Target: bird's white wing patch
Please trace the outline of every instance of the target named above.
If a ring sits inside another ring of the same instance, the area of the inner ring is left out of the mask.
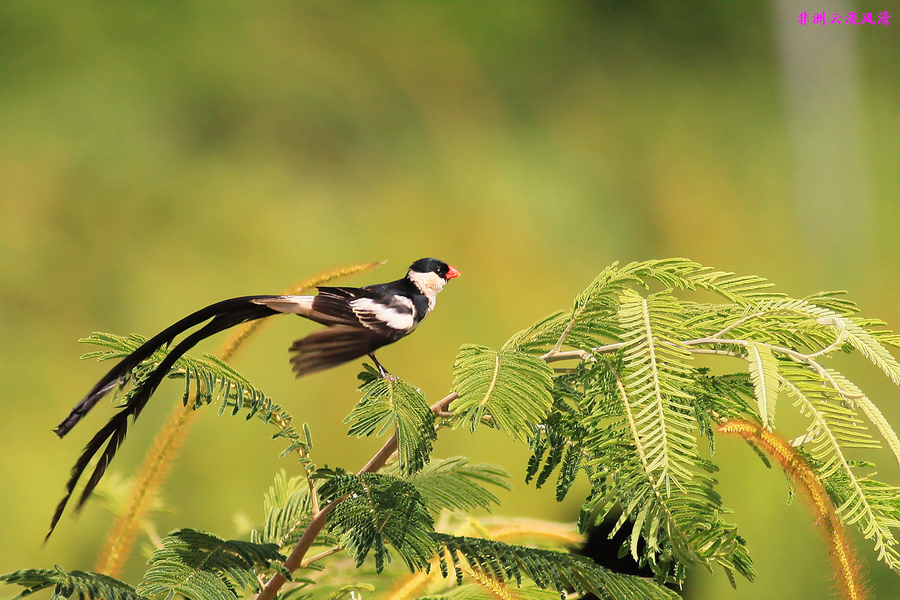
[[[365,326],[375,329],[378,324],[394,329],[404,331],[413,329],[414,319],[411,308],[407,311],[401,308],[388,306],[368,298],[360,298],[350,302],[351,308]]]
[[[406,296],[402,296],[398,295],[393,300],[394,302],[399,304],[403,306],[404,310],[408,310],[410,313],[414,312],[414,304],[412,300]]]
[[[303,296],[290,295],[267,299],[263,299],[253,300],[254,303],[264,305],[272,309],[283,313],[303,315],[307,315],[311,312],[314,296]]]

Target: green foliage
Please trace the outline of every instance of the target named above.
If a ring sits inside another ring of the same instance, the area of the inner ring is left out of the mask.
[[[363,592],[375,592],[375,587],[370,584],[353,584],[351,585],[342,586],[336,590],[329,596],[329,600],[341,600],[346,597],[354,597],[354,593]]]
[[[854,464],[845,457],[844,450],[852,448],[869,449],[881,447],[869,433],[852,402],[846,402],[835,390],[824,387],[818,377],[796,364],[786,363],[781,368],[780,379],[782,387],[802,413],[811,420],[806,434],[793,443],[802,442],[812,458],[819,462],[817,471],[835,502],[840,518],[847,523],[856,523],[866,538],[873,539],[879,558],[896,570],[900,570],[900,557],[892,530],[900,521],[900,488],[889,486],[857,474]],[[851,385],[833,370],[830,375],[846,389]]]
[[[75,598],[82,600],[146,600],[145,596],[139,595],[132,586],[102,574],[77,571],[66,572],[58,566],[54,569],[28,569],[0,575],[0,582],[26,588],[12,600],[17,600],[54,586],[52,600]]]
[[[239,597],[238,590],[256,588],[258,584],[255,568],[275,569],[285,558],[274,544],[258,544],[237,540],[226,541],[212,534],[190,529],[182,529],[173,532],[162,540],[162,548],[154,551],[148,563],[149,567],[137,592],[147,595],[168,594],[170,598],[175,594],[194,600],[216,600]]]
[[[764,426],[771,428],[774,421],[774,417],[778,391],[778,371],[776,358],[768,347],[748,342],[747,347],[748,366],[750,378],[753,384],[760,418]]]
[[[686,332],[681,329],[680,302],[669,294],[654,294],[645,299],[632,291],[626,291],[620,298],[618,316],[624,344],[621,377],[616,376],[616,384],[643,469],[650,483],[658,492],[670,497],[672,485],[685,492],[685,485],[692,477],[692,468],[697,462],[691,405],[693,398],[685,391],[690,385],[689,353],[678,344]]]
[[[494,505],[499,505],[500,501],[484,484],[489,484],[505,489],[511,489],[507,472],[499,466],[488,464],[470,464],[464,456],[434,460],[421,471],[408,477],[407,481],[413,484],[430,511],[437,514],[442,509],[469,511],[479,508],[489,509]],[[397,470],[389,467],[383,472],[390,474]]]
[[[288,477],[283,469],[276,474],[274,483],[264,498],[265,521],[262,530],[254,530],[251,534],[251,541],[258,544],[273,544],[280,548],[296,545],[303,530],[308,524],[310,519],[311,505],[310,491],[305,476]]]
[[[598,566],[588,558],[570,553],[539,549],[507,544],[493,540],[437,534],[436,538],[441,550],[440,566],[443,574],[447,577],[450,567],[454,569],[458,584],[462,583],[464,565],[468,565],[501,582],[514,580],[520,586],[524,577],[530,578],[541,589],[555,589],[561,598],[566,598],[568,590],[573,590],[577,594],[592,593],[604,600],[629,600],[635,598],[650,600],[669,600],[679,598],[675,593],[647,579],[615,573]]]
[[[441,594],[432,594],[419,598],[419,600],[496,600],[496,595],[484,586],[479,584],[463,584],[456,586]],[[532,586],[523,585],[515,590],[515,597],[524,600],[557,600],[558,594],[552,590],[545,590],[532,585]]]
[[[374,552],[376,572],[381,572],[392,558],[386,544],[393,546],[411,570],[422,569],[435,554],[434,529],[433,521],[420,494],[412,484],[397,478],[381,474],[370,473],[361,475],[339,475],[327,481],[321,488],[321,497],[327,502],[344,498],[335,508],[329,520],[329,531],[337,536],[356,562],[357,566],[361,565],[370,551]]]
[[[681,258],[609,266],[575,299],[570,309],[557,311],[511,337],[500,350],[464,344],[455,361],[451,417],[437,419],[419,389],[369,369],[360,376],[362,398],[345,420],[351,436],[382,435],[394,429],[398,459],[374,474],[376,460],[355,476],[341,469],[317,469],[308,456],[312,446],[309,428],[293,429],[289,416],[236,372],[216,358],[181,358],[169,376],[185,378],[185,397],[197,406],[221,399],[221,412],[245,412],[274,424],[300,458],[301,476],[278,475],[265,500],[265,520],[248,542],[230,541],[192,530],[175,531],[152,556],[145,581],[137,590],[100,575],[61,571],[20,571],[0,577],[0,581],[26,587],[22,595],[55,585],[58,597],[139,598],[138,594],[177,594],[201,600],[236,596],[276,572],[283,555],[302,542],[302,534],[322,526],[311,545],[325,547],[291,568],[318,568],[332,554],[346,550],[358,571],[330,569],[318,573],[325,581],[295,583],[287,596],[323,600],[369,590],[373,579],[398,577],[388,566],[395,552],[410,571],[427,571],[438,562],[446,578],[452,565],[458,582],[471,573],[479,584],[432,596],[454,600],[480,599],[493,583],[533,581],[523,596],[543,600],[539,588],[564,595],[590,592],[603,599],[676,598],[661,582],[682,583],[689,567],[721,567],[733,584],[737,574],[752,580],[755,574],[744,539],[725,518],[729,512],[716,490],[717,466],[700,450],[703,439],[714,455],[718,425],[731,419],[748,420],[778,432],[776,417],[792,405],[808,423],[806,432],[792,441],[823,483],[843,524],[857,526],[885,563],[900,573],[900,489],[875,480],[871,464],[848,458],[848,451],[867,452],[886,444],[900,465],[900,440],[875,404],[831,363],[836,356],[857,352],[900,385],[900,364],[886,348],[900,345],[900,338],[877,320],[858,317],[856,306],[837,291],[795,299],[776,292],[765,279],[712,270]],[[628,530],[620,552],[651,568],[657,581],[613,573],[573,554],[437,532],[434,525],[466,517],[447,512],[491,509],[500,502],[493,488],[509,489],[508,475],[500,466],[469,463],[466,457],[430,458],[439,428],[464,424],[475,433],[481,423],[528,441],[531,452],[525,479],[540,488],[555,478],[555,495],[561,502],[582,474],[591,488],[577,521],[581,531],[612,514],[620,514],[613,531]],[[87,356],[114,358],[129,354],[143,339],[96,334],[87,340],[109,350]],[[160,351],[133,372],[137,384],[165,354]],[[697,366],[697,355],[716,366]],[[395,441],[392,437],[379,457],[385,457]]]
[[[589,455],[585,452],[584,441],[587,430],[583,424],[583,420],[591,411],[591,405],[597,394],[587,394],[578,387],[586,382],[584,365],[579,365],[575,373],[558,376],[555,381],[554,400],[554,409],[540,425],[534,428],[530,441],[532,455],[528,462],[525,479],[526,483],[535,480],[536,487],[540,488],[545,484],[556,468],[560,466],[556,489],[556,500],[563,501],[574,482],[576,477],[581,470],[586,470],[589,477],[592,472],[585,460]]]
[[[454,390],[460,395],[450,406],[455,424],[469,423],[473,432],[485,418],[493,426],[514,436],[527,435],[533,426],[545,418],[551,406],[552,370],[542,361],[526,354],[520,354],[506,350],[496,351],[483,346],[463,345],[454,363]]]
[[[774,429],[778,392],[787,393],[810,420],[810,431],[795,443],[809,444],[823,480],[835,479],[829,489],[844,523],[858,525],[865,536],[873,539],[880,558],[899,571],[894,531],[900,492],[856,473],[860,467],[846,458],[846,449],[875,447],[860,420],[861,413],[873,423],[900,461],[900,444],[895,433],[865,395],[836,371],[821,364],[840,351],[857,350],[898,384],[898,363],[883,346],[897,337],[879,328],[883,322],[853,317],[857,307],[836,291],[794,300],[774,291],[765,279],[714,271],[681,258],[607,267],[575,301],[571,310],[554,313],[513,337],[505,347],[540,356],[549,362],[579,360],[576,367],[554,377],[554,410],[533,430],[527,478],[542,486],[558,466],[557,497],[565,496],[577,471],[585,472],[593,487],[579,523],[584,527],[618,506],[623,510],[618,526],[633,522],[625,549],[655,570],[660,578],[682,579],[684,566],[714,563],[752,579],[753,572],[743,539],[720,516],[726,512],[714,487],[715,465],[700,457],[696,441],[699,433],[714,447],[714,424],[730,418],[757,420]],[[713,376],[692,364],[695,355],[721,356],[725,369],[731,360],[736,372]],[[726,301],[718,303],[696,302],[682,296],[684,292],[711,291]]]
[[[371,368],[359,375],[364,384],[359,388],[363,394],[363,398],[345,419],[344,423],[350,423],[349,435],[361,436],[383,435],[392,425],[396,425],[401,471],[405,474],[414,473],[423,467],[428,461],[436,434],[434,429],[435,417],[423,395],[418,389],[394,377],[381,377]]]

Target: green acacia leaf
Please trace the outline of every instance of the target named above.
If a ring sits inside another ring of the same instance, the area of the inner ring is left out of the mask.
[[[288,452],[299,449],[305,451],[310,447],[309,441],[299,432],[290,427],[292,416],[232,367],[217,357],[207,354],[203,360],[186,354],[177,360],[168,375],[169,379],[184,379],[183,400],[186,404],[193,399],[193,408],[197,409],[206,404],[220,401],[219,414],[236,415],[246,410],[246,419],[256,418],[267,424],[276,424],[281,430],[274,437],[289,439],[292,443]],[[94,332],[89,337],[80,339],[79,342],[99,346],[107,349],[84,354],[81,358],[94,358],[101,360],[121,359],[139,348],[148,338],[137,335],[123,336]],[[168,350],[162,347],[134,369],[130,377],[132,387],[122,394],[121,401],[126,402],[142,381],[167,356]]]
[[[407,481],[413,484],[432,513],[438,513],[443,509],[470,511],[479,508],[489,509],[501,501],[486,485],[495,486],[506,490],[511,489],[508,473],[498,465],[470,463],[466,457],[459,456],[433,461],[419,472],[407,477]],[[400,469],[389,467],[382,472],[389,474]]]
[[[619,574],[601,567],[586,557],[564,552],[519,546],[488,539],[437,534],[435,538],[441,549],[441,570],[446,577],[452,568],[460,584],[462,580],[461,565],[468,565],[502,583],[514,582],[521,587],[523,578],[531,579],[539,588],[554,590],[566,599],[568,590],[574,590],[576,594],[592,593],[605,600],[679,600],[678,595],[650,579]]]
[[[653,484],[669,495],[673,485],[680,487],[692,477],[692,467],[696,460],[696,444],[691,405],[693,398],[689,393],[691,372],[686,363],[691,357],[678,343],[681,338],[677,317],[680,307],[678,300],[667,294],[655,294],[645,299],[633,291],[622,296],[619,316],[625,343],[622,382],[629,414],[633,415],[632,426],[633,436],[642,450],[642,455],[653,478]]]
[[[186,598],[198,600],[219,600],[223,598],[238,597],[238,590],[258,588],[257,570],[277,569],[286,557],[280,554],[277,544],[259,544],[238,540],[227,541],[212,534],[192,529],[181,529],[172,532],[162,540],[162,548],[154,551],[148,563],[149,568],[141,585],[137,588],[139,593],[148,595],[167,594],[171,595],[178,594]]]
[[[401,479],[382,474],[370,473],[359,475],[339,475],[328,480],[320,490],[322,501],[327,502],[343,498],[333,510],[328,522],[329,532],[339,537],[342,544],[360,567],[369,554],[373,553],[376,571],[380,573],[392,558],[387,545],[392,546],[401,556],[411,571],[424,568],[435,554],[436,548],[433,521],[422,497],[414,485]]]
[[[763,425],[769,429],[773,428],[778,391],[778,365],[775,357],[769,348],[748,341],[747,350],[748,370],[753,384],[760,418]]]
[[[55,569],[28,569],[0,575],[0,584],[17,585],[26,588],[13,599],[18,600],[37,592],[49,588],[54,588],[53,599],[63,599],[76,598],[80,600],[149,600],[128,584],[103,574],[86,572],[77,570],[68,572],[57,566]]]
[[[491,425],[515,437],[528,436],[533,426],[544,419],[552,406],[553,371],[545,362],[536,357],[507,350],[497,351],[483,346],[463,345],[454,364],[454,388],[459,397],[450,405],[455,427],[465,422],[474,430],[486,418],[490,419]]]
[[[435,426],[435,417],[424,396],[418,388],[393,377],[385,378],[374,376],[370,373],[362,373],[362,377],[368,380],[360,387],[363,397],[357,405],[343,421],[351,425],[348,434],[359,437],[384,434],[392,425],[396,425],[401,471],[405,474],[411,474],[421,469],[429,460],[433,442],[436,438]]]
[[[280,470],[275,477],[274,483],[264,498],[265,523],[262,529],[251,532],[251,541],[260,544],[274,544],[281,548],[291,547],[298,542],[303,530],[311,519],[311,503],[309,486],[304,475],[288,478],[284,470]]]

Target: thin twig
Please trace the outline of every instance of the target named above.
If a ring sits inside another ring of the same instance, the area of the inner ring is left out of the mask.
[[[817,358],[820,356],[829,354],[840,347],[843,344],[846,337],[846,333],[844,330],[840,330],[834,341],[828,346],[814,353],[808,355],[808,358],[813,359]]]
[[[336,546],[329,549],[309,558],[303,560],[301,564],[303,568],[307,567],[311,564],[326,557],[334,554],[344,549],[343,546]]]
[[[726,350],[711,348],[690,348],[689,351],[693,354],[703,354],[725,356],[737,358],[746,359],[747,355],[736,352]]]
[[[760,316],[767,313],[758,312],[745,315],[734,322],[730,324],[718,332],[709,337],[712,338],[718,338],[726,333],[731,330],[743,324],[751,319]]]
[[[321,511],[320,504],[317,488],[316,489],[315,483],[307,471],[305,478],[306,477],[310,497],[311,501],[311,512],[313,516],[317,515]]]
[[[864,394],[851,393],[844,390],[827,370],[814,359],[819,353],[804,354],[791,349],[775,345],[758,342],[751,342],[757,346],[764,347],[774,352],[787,356],[796,362],[810,365],[822,377],[827,380],[838,394],[845,398],[853,400],[864,397]],[[736,345],[745,348],[749,347],[751,341],[736,339],[721,339],[710,337],[706,337],[679,343],[683,346],[692,346],[706,344]],[[689,350],[694,352],[697,350]]]
[[[538,357],[549,363],[564,360],[574,359],[591,360],[593,355],[614,352],[626,346],[626,342],[618,342],[602,346],[591,348],[590,351],[580,350],[576,350],[561,352],[552,349],[540,357]]]
[[[589,352],[582,350],[575,350],[563,352],[558,352],[552,348],[542,356],[538,357],[546,362],[551,362],[572,359],[588,360],[591,356]]]
[[[809,365],[834,388],[837,393],[843,397],[852,400],[864,397],[864,395],[845,391],[816,359],[822,356],[826,356],[841,346],[845,338],[845,334],[842,330],[830,345],[818,351],[806,354],[785,347],[759,342],[751,342],[757,346],[764,347],[774,352],[788,357],[797,362]],[[711,345],[715,346],[726,345],[736,345],[747,349],[751,341],[739,339],[723,339],[721,336],[743,323],[764,313],[752,313],[741,318],[716,333],[706,337],[678,342],[663,342],[664,344],[682,347],[695,354],[710,354],[746,358],[744,354],[713,348],[699,348],[696,346]],[[592,348],[588,351],[581,349],[561,352],[555,347],[540,357],[547,363],[572,359],[593,360],[594,355],[614,352],[626,346],[626,342],[618,342]]]

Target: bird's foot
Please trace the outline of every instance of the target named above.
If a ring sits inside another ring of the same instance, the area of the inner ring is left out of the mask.
[[[399,381],[399,378],[389,373],[380,363],[375,357],[374,354],[368,354],[374,363],[379,373],[381,378],[391,382]]]

